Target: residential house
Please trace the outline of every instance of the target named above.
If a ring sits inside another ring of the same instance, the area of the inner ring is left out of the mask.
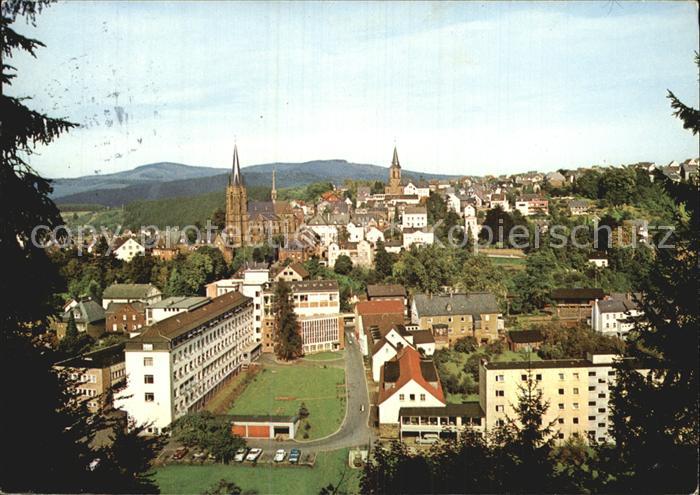
[[[143,327],[146,326],[146,306],[143,302],[137,301],[123,303],[110,303],[105,311],[105,329],[106,333],[121,333],[129,335],[140,332]]]
[[[398,300],[375,300],[373,301],[360,301],[355,306],[355,327],[356,337],[363,355],[368,356],[376,340],[379,340],[383,335],[396,326],[404,323],[405,306],[403,302]]]
[[[145,255],[145,247],[132,238],[126,238],[117,240],[112,251],[115,258],[129,263],[134,257]]]
[[[147,434],[159,434],[175,420],[189,413],[202,409],[228,379],[243,370],[250,362],[258,345],[255,341],[253,326],[253,301],[239,292],[229,292],[213,299],[209,304],[155,323],[138,336],[125,343],[125,360],[127,380],[127,388],[115,398],[115,406],[126,411],[129,418],[139,424],[148,424]]]
[[[548,214],[548,200],[538,195],[524,195],[516,199],[515,209],[520,212],[522,216],[540,215],[544,215]]]
[[[410,346],[402,349],[398,356],[392,360],[385,363],[381,372],[378,403],[380,425],[399,425],[399,409],[409,407],[444,407],[446,402],[441,383],[433,361],[422,359],[419,353]]]
[[[427,216],[427,210],[425,206],[406,206],[403,211],[402,220],[402,229],[421,229],[427,226],[428,221]]]
[[[404,229],[403,234],[403,249],[409,249],[413,245],[419,246],[432,245],[435,239],[434,233],[430,228],[425,227],[421,229]]]
[[[624,339],[627,335],[634,327],[641,314],[637,303],[633,297],[629,294],[612,293],[610,297],[600,300],[595,300],[591,309],[591,327],[596,331],[606,335]]]
[[[431,357],[435,351],[435,340],[429,330],[416,330],[410,331],[403,325],[395,325],[388,331],[384,332],[378,331],[372,328],[370,333],[373,339],[371,363],[372,375],[375,382],[379,381],[382,367],[386,362],[395,358],[403,348],[410,347],[415,349],[420,353],[422,357]]]
[[[379,240],[384,242],[385,238],[384,233],[376,227],[372,226],[365,228],[365,232],[364,237],[374,248]]]
[[[53,322],[53,326],[56,331],[57,338],[62,339],[65,335],[67,324],[72,313],[74,318],[78,332],[85,333],[96,339],[103,334],[105,329],[105,313],[103,308],[89,297],[85,297],[78,300],[72,300],[64,307],[64,311],[58,320]]]
[[[566,178],[559,172],[554,172],[546,173],[545,178],[546,182],[552,187],[558,188],[563,186],[566,182]]]
[[[286,266],[282,266],[277,273],[273,278],[276,281],[285,280],[286,282],[301,281],[309,278],[310,274],[302,264],[298,262],[294,262]]]
[[[699,159],[689,159],[685,161],[681,164],[680,170],[680,174],[683,180],[689,181],[698,177]]]
[[[498,340],[500,330],[504,329],[504,322],[501,311],[494,295],[487,292],[473,292],[471,293],[434,295],[430,294],[416,294],[413,298],[411,309],[411,322],[417,324],[419,328],[431,330],[438,347],[451,347],[458,338],[472,337],[480,344],[485,344]]]
[[[408,300],[406,290],[401,284],[369,284],[366,289],[367,299],[370,301],[378,301],[397,300],[402,302],[402,303],[407,314]]]
[[[492,194],[489,201],[489,208],[492,209],[499,207],[505,212],[509,212],[511,208],[510,209],[510,204],[506,196],[503,192],[499,194]]]
[[[154,304],[162,299],[162,293],[157,287],[151,284],[127,284],[113,283],[104,290],[102,297],[102,308],[107,309],[110,303],[122,303],[141,302],[147,305]]]
[[[426,181],[415,181],[409,180],[407,184],[403,187],[403,195],[414,195],[420,198],[425,198],[429,197],[430,191],[429,183]]]
[[[578,216],[587,214],[589,210],[589,202],[585,200],[571,200],[568,204],[569,211],[572,216]]]
[[[458,440],[465,431],[470,430],[483,434],[485,430],[485,414],[478,402],[469,402],[458,404],[448,404],[436,407],[401,407],[399,411],[400,423],[399,440],[403,442],[412,442],[420,443],[420,439],[427,438],[454,439]]]
[[[350,258],[354,266],[359,266],[368,268],[372,267],[374,258],[374,251],[371,244],[366,240],[362,240],[356,243],[347,242],[341,243],[332,242],[328,247],[327,254],[328,266],[333,268],[339,256],[344,255]]]
[[[54,370],[64,374],[69,378],[71,387],[76,395],[76,399],[86,401],[88,411],[94,414],[99,412],[111,404],[112,392],[124,384],[126,380],[124,342],[80,355],[57,363],[53,366]]]

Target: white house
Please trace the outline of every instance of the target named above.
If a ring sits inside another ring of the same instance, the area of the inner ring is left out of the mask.
[[[346,225],[346,229],[348,236],[348,242],[352,242],[355,243],[360,241],[364,239],[364,229],[361,225],[353,223],[354,222],[350,222]]]
[[[422,360],[418,351],[410,347],[402,349],[396,358],[385,363],[381,372],[378,403],[380,424],[399,424],[399,409],[410,407],[444,407],[446,403],[438,373],[432,360]]]
[[[327,252],[328,266],[333,268],[339,256],[344,255],[348,256],[351,260],[354,266],[371,267],[374,259],[374,252],[370,243],[366,240],[362,240],[356,243],[349,242],[341,244],[334,242],[329,245]]]
[[[386,333],[383,338],[378,341],[372,350],[372,374],[374,382],[379,382],[382,368],[385,363],[395,357],[402,348],[411,346],[410,342],[402,335],[398,328],[393,328]],[[402,327],[400,327],[404,334],[407,333]]]
[[[477,216],[477,212],[475,207],[473,206],[475,205],[468,204],[464,207],[463,212],[463,216],[468,217],[468,216],[475,217]]]
[[[384,233],[377,228],[372,226],[367,228],[364,235],[365,239],[373,245],[375,245],[379,240],[383,241],[385,240]]]
[[[135,256],[143,256],[145,253],[145,248],[139,243],[132,238],[127,238],[129,239],[119,241],[113,251],[115,258],[129,263]]]
[[[430,191],[429,185],[426,181],[421,181],[417,182],[409,181],[407,185],[403,189],[405,195],[415,195],[421,198],[425,198],[429,197]]]
[[[162,300],[162,293],[157,287],[151,284],[125,284],[113,283],[104,290],[102,298],[102,305],[104,309],[108,308],[110,303],[122,303],[141,302],[147,305],[154,304]]]
[[[405,206],[402,217],[402,229],[420,229],[426,227],[428,222],[427,215],[427,209],[423,206]]]
[[[403,245],[404,249],[409,249],[411,245],[416,245],[420,246],[425,245],[429,245],[434,243],[434,233],[430,230],[426,228],[421,229],[410,229],[404,230],[403,235]]]
[[[636,304],[628,294],[612,294],[611,299],[596,300],[592,306],[591,315],[591,327],[595,330],[605,335],[625,338],[627,334],[634,326],[634,321],[641,313]]]
[[[588,258],[588,263],[592,264],[598,268],[606,268],[609,266],[609,262],[607,258],[606,257],[598,256],[593,256]]]

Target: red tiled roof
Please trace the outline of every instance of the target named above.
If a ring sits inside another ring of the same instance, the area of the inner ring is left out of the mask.
[[[395,384],[392,388],[384,389],[384,366],[382,369],[378,404],[381,404],[393,395],[409,382],[413,380],[442,403],[445,404],[445,399],[439,378],[436,373],[437,383],[437,387],[428,382],[425,378],[421,369],[421,358],[419,353],[413,347],[406,347],[399,354],[396,359],[399,364],[399,377]]]
[[[402,301],[398,300],[388,300],[384,301],[380,300],[378,301],[361,301],[357,303],[356,308],[357,315],[387,314],[385,313],[399,313],[403,315],[404,311],[404,306]]]

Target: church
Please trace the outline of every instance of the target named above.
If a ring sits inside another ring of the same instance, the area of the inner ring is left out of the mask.
[[[392,162],[389,171],[389,179],[388,184],[385,188],[385,194],[395,196],[404,194],[403,189],[404,185],[402,184],[401,173],[401,168],[398,157],[396,145],[394,148]]]
[[[258,245],[280,236],[286,237],[295,232],[299,225],[292,209],[288,202],[278,201],[275,180],[275,172],[272,173],[272,187],[269,201],[249,201],[244,179],[240,167],[237,146],[234,144],[232,171],[230,175],[226,192],[226,233],[228,246],[235,247]]]

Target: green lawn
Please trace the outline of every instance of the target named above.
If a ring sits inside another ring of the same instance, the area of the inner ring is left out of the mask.
[[[294,415],[298,412],[300,403],[304,402],[310,414],[308,420],[311,427],[308,431],[309,439],[321,438],[334,432],[338,429],[345,415],[345,406],[344,369],[319,364],[314,366],[310,365],[266,365],[263,369],[246,388],[230,409],[230,414],[261,415]],[[303,439],[301,430],[296,438]]]
[[[501,362],[524,361],[528,361],[528,354],[525,352],[515,352],[508,350],[494,357],[494,361]],[[532,361],[541,361],[541,359],[536,352],[531,352],[529,358]]]
[[[329,483],[338,484],[345,473],[340,493],[358,493],[360,470],[352,470],[347,466],[348,450],[343,449],[338,451],[319,453],[314,467],[278,467],[271,464],[261,464],[256,467],[238,464],[193,466],[175,465],[159,468],[154,475],[162,494],[200,494],[223,478],[233,481],[245,491],[254,491],[260,494],[314,494]]]
[[[313,354],[305,355],[303,359],[310,361],[325,361],[338,360],[343,358],[342,352],[332,352],[328,351],[326,352],[321,352]]]

